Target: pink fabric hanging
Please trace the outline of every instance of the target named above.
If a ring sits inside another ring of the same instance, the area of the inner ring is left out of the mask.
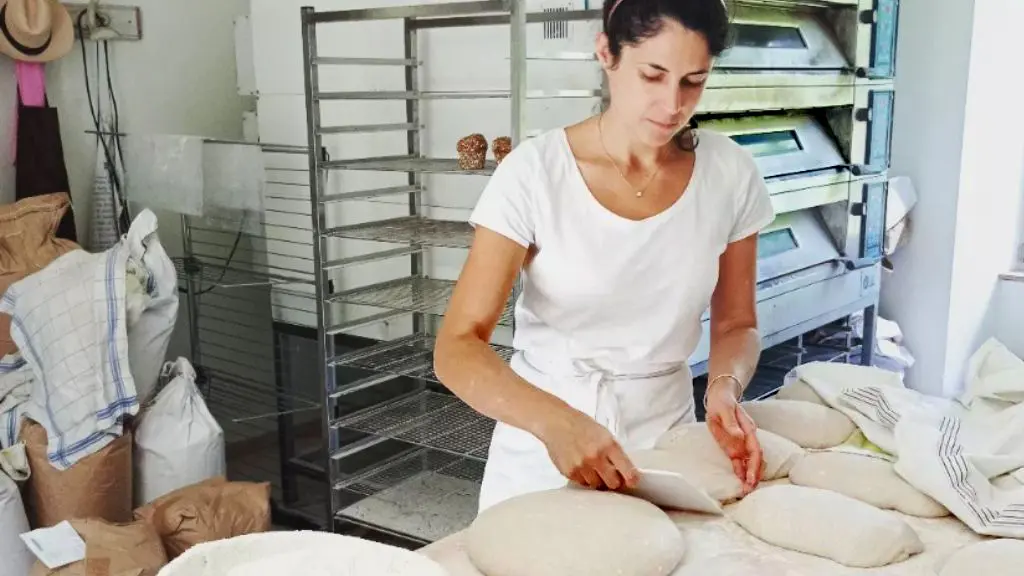
[[[33,107],[46,107],[45,72],[44,64],[16,61],[15,68],[17,91],[24,106]],[[15,118],[11,138],[12,161],[17,158],[17,105],[14,114]]]

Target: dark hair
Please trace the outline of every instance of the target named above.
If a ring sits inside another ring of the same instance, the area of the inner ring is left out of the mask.
[[[604,31],[608,38],[610,52],[615,59],[620,58],[622,46],[638,43],[659,33],[664,25],[664,19],[672,19],[688,29],[704,36],[712,57],[717,57],[727,48],[730,40],[730,28],[728,12],[722,0],[605,0],[603,10]]]
[[[705,38],[711,57],[717,57],[727,49],[731,40],[731,30],[728,11],[723,0],[605,0],[603,8],[603,27],[608,39],[610,53],[615,60],[619,59],[624,45],[634,45],[659,33],[664,25],[665,18],[675,20],[687,29],[699,33]],[[692,151],[697,148],[699,141],[696,121],[691,119],[689,123],[675,138],[676,145],[683,150]]]

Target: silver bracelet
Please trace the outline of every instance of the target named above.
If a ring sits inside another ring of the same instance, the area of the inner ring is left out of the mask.
[[[736,399],[738,401],[742,398],[743,386],[739,379],[733,374],[725,373],[727,374],[720,374],[711,379],[708,383],[704,393],[703,404],[705,410],[707,409],[708,393],[716,382],[721,379],[731,379],[736,385],[737,392]]]

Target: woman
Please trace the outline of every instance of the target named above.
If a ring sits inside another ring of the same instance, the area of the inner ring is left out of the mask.
[[[473,408],[497,420],[480,496],[480,511],[515,495],[566,485],[566,478],[594,488],[634,487],[639,475],[625,451],[646,448],[671,427],[695,420],[692,378],[687,362],[701,338],[701,314],[711,305],[709,384],[705,398],[708,426],[748,491],[754,489],[762,474],[762,455],[753,423],[737,403],[755,368],[760,352],[755,303],[757,233],[774,218],[767,189],[750,154],[724,135],[689,128],[715,57],[725,49],[730,27],[722,0],[606,0],[603,33],[597,38],[596,55],[608,78],[610,105],[600,116],[523,141],[503,162],[490,180],[471,217],[476,237],[436,342],[435,365],[440,380]],[[509,366],[487,344],[521,268],[524,273],[523,292],[516,305],[515,353]]]

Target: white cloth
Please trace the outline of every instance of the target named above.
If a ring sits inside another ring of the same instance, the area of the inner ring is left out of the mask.
[[[78,249],[62,256],[40,271],[12,285],[0,302],[0,310],[12,316],[11,334],[32,372],[32,400],[16,408],[48,430],[48,459],[58,470],[66,469],[82,458],[101,449],[121,434],[124,417],[136,414],[139,406],[134,379],[130,368],[126,310],[126,279],[129,257],[141,252],[146,240],[156,232],[156,216],[147,209],[136,218],[125,238],[110,250],[95,254]],[[9,415],[4,421],[6,436],[19,422]]]
[[[20,419],[22,407],[31,397],[33,378],[31,369],[28,364],[18,352],[4,357],[0,359],[0,448],[6,448],[12,446],[17,440],[17,424]]]
[[[1024,488],[1002,489],[993,486],[991,479],[1009,473],[1019,476],[1024,470],[1024,402],[1005,402],[1002,409],[994,409],[991,404],[969,401],[967,406],[958,401],[931,397],[891,384],[892,374],[879,369],[846,365],[808,364],[795,369],[796,376],[813,388],[828,404],[851,417],[869,440],[896,457],[895,471],[909,483],[945,506],[976,533],[988,536],[1024,538]],[[963,399],[974,400],[987,397],[1020,398],[1024,388],[1024,362],[1013,369],[1013,375],[1007,373],[1008,351],[995,341],[989,341],[971,359],[972,375]]]
[[[706,311],[717,282],[719,258],[729,244],[761,231],[774,217],[769,194],[750,154],[724,135],[701,130],[692,178],[683,196],[665,211],[637,222],[618,216],[597,202],[582,177],[563,129],[557,129],[520,143],[494,172],[469,220],[536,251],[523,270],[523,292],[516,304],[512,367],[522,378],[562,399],[607,427],[626,449],[652,448],[657,437],[675,424],[693,420],[692,378],[686,363],[702,337],[701,316]],[[499,423],[495,429],[481,491],[480,511],[517,494],[565,485],[566,480],[553,465],[544,445],[527,432]]]

